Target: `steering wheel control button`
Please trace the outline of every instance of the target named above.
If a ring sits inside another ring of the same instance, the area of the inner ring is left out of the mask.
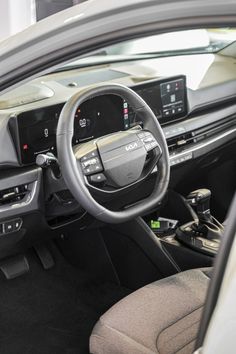
[[[157,147],[158,145],[157,141],[156,140],[152,134],[153,133],[142,131],[144,132],[136,134],[138,135],[138,136],[142,141],[145,147],[148,152]]]
[[[92,157],[91,158],[91,153],[88,159],[81,162],[82,169],[84,174],[87,175],[88,175],[101,172],[103,169],[101,162],[98,156]]]
[[[98,156],[98,154],[97,150],[95,150],[91,152],[82,157],[80,160],[82,162],[88,161],[90,159]]]
[[[147,144],[153,142],[153,137],[151,136],[144,138],[143,141],[146,145]]]
[[[151,136],[153,135],[149,132],[143,131],[140,133],[138,133],[138,137],[141,139],[143,139]]]
[[[157,141],[154,141],[151,143],[151,147],[154,148],[158,146],[158,145]]]
[[[90,183],[95,184],[100,184],[105,182],[106,180],[106,178],[104,174],[102,173],[97,173],[99,174],[95,174],[89,177],[89,179]]]
[[[95,165],[98,161],[98,159],[96,158],[92,158],[88,160],[83,162],[82,164],[83,168],[85,168]]]
[[[138,137],[141,139],[145,138],[145,133],[143,132],[141,133],[140,134],[139,132]]]

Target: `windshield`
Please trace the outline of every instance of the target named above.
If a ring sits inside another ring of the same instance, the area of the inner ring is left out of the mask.
[[[177,52],[179,53],[187,51],[194,54],[196,51],[212,53],[220,50],[231,43],[236,40],[236,30],[227,28],[225,29],[209,29],[189,30],[162,34],[125,42],[121,44],[111,46],[103,49],[108,54],[129,54],[133,55],[155,53]]]
[[[208,53],[214,53],[218,52],[235,41],[236,39],[236,28],[218,28],[216,29],[197,29],[166,33],[133,40],[125,41],[99,50],[91,55],[86,57],[86,59],[80,59],[67,64],[63,67],[79,66],[85,64],[114,61],[117,60],[133,59],[141,57],[146,57],[148,58],[152,56],[158,57],[185,54]]]

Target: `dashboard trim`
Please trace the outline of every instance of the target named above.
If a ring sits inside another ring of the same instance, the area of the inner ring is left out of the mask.
[[[31,204],[33,199],[35,196],[37,188],[38,181],[33,181],[35,182],[30,183],[31,190],[28,193],[23,200],[19,202],[15,202],[8,205],[9,206],[3,205],[5,206],[0,206],[0,216],[2,212],[7,212],[11,210],[16,210],[19,208],[23,208]]]
[[[12,176],[7,178],[1,178],[0,182],[2,190],[7,186],[9,188],[17,186],[23,184],[29,184],[29,191],[23,200],[6,205],[0,206],[0,220],[5,219],[10,217],[14,217],[20,214],[21,215],[31,212],[40,210],[40,197],[42,174],[42,169],[38,168],[34,168],[28,171],[21,173],[17,172]]]
[[[218,142],[223,139],[228,137],[233,134],[234,134],[236,138],[236,128],[233,128],[224,133],[221,134],[213,138],[207,140],[207,141],[203,143],[193,144],[195,145],[191,148],[187,148],[182,152],[174,154],[169,155],[170,163],[171,166],[176,165],[178,165],[187,160],[190,160],[195,158],[199,156],[194,156],[194,152],[198,151],[207,147],[210,145],[211,145]],[[189,154],[192,154],[192,158],[191,159],[189,158],[184,161],[185,160],[180,161],[180,162],[175,164],[171,163],[174,159],[179,159],[183,158]],[[155,173],[157,171],[156,166],[151,173]],[[226,143],[228,141],[227,139]]]
[[[206,143],[196,144],[193,148],[189,148],[184,151],[185,152],[174,154],[175,155],[170,155],[170,159],[177,157],[177,156],[180,157],[185,154],[187,153],[194,152],[216,142],[233,133],[236,133],[236,128],[232,129],[229,130],[229,131],[217,136],[217,137],[209,139],[209,141],[204,142]]]

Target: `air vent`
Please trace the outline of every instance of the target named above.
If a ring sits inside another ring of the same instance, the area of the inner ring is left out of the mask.
[[[198,129],[193,132],[194,138],[194,142],[198,142],[207,138],[211,137],[228,130],[231,128],[235,128],[236,124],[236,121],[235,116],[233,116],[223,121],[214,123],[205,127],[201,128]]]
[[[185,133],[187,134],[183,134],[177,137],[172,138],[167,140],[168,148],[170,153],[178,149],[185,147],[185,146],[190,144],[193,143],[194,139],[193,133]]]
[[[0,205],[12,204],[10,203],[12,203],[21,201],[26,195],[28,191],[28,185],[19,185],[21,186],[16,186],[11,188],[5,189],[0,191]]]
[[[229,130],[231,128],[235,128],[236,126],[236,120],[235,116],[230,116],[232,117],[227,118],[222,121],[219,122],[219,121],[203,127],[195,130],[189,133],[185,133],[169,139],[167,139],[168,148],[170,153],[175,151],[181,150],[187,146],[187,145],[194,144],[198,143],[207,139],[215,136]]]

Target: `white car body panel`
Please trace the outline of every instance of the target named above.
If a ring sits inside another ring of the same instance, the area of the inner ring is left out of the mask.
[[[4,88],[11,85],[12,77],[20,77],[23,73],[25,78],[31,70],[37,71],[43,63],[45,68],[50,61],[60,57],[60,64],[63,60],[62,50],[72,51],[72,46],[79,55],[79,51],[89,51],[88,47],[101,46],[111,40],[115,41],[122,36],[131,36],[138,35],[139,32],[158,30],[168,27],[172,28],[177,27],[184,23],[190,25],[194,25],[194,17],[196,24],[210,23],[214,19],[212,15],[219,16],[231,16],[236,15],[236,4],[234,0],[226,0],[223,2],[220,0],[197,1],[191,0],[180,1],[122,0],[118,1],[114,0],[90,0],[86,2],[68,9],[46,19],[41,21],[0,44],[0,85],[5,84]]]
[[[235,305],[236,283],[236,238],[235,238],[230,254],[224,277],[219,296],[216,307],[210,322],[204,343],[201,354],[235,354],[236,350],[236,340],[235,336],[236,330],[236,309]]]

